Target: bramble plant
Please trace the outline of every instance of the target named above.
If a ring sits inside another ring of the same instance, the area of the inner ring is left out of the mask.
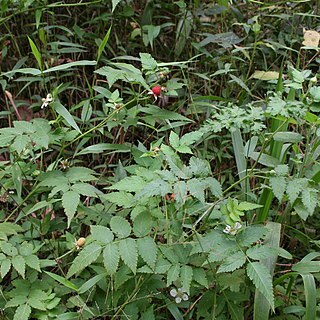
[[[0,319],[27,320],[123,319],[201,319],[235,320],[300,319],[313,320],[319,317],[319,296],[317,287],[320,271],[319,252],[320,132],[319,128],[320,96],[317,74],[320,60],[318,54],[320,37],[316,23],[319,13],[318,5],[311,1],[295,1],[279,3],[248,1],[187,2],[99,0],[75,3],[7,0],[1,2],[0,83],[3,92],[2,99],[0,140]]]

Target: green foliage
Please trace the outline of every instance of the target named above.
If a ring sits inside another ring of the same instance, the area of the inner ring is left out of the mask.
[[[318,318],[316,282],[320,271],[318,229],[320,166],[320,133],[319,129],[320,95],[316,74],[319,64],[316,19],[319,13],[311,1],[273,3],[253,1],[164,1],[130,2],[122,1],[56,2],[3,0],[0,9],[0,24],[3,30],[0,43],[1,61],[0,84],[4,93],[0,115],[0,237],[1,317],[5,319],[176,319],[314,319]]]

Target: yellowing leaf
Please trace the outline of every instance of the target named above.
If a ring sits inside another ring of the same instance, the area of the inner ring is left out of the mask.
[[[266,81],[273,80],[277,80],[279,77],[279,72],[273,71],[262,71],[256,70],[251,76],[250,78]]]
[[[304,33],[304,41],[301,43],[305,46],[314,47],[318,47],[319,45],[320,37],[320,33],[314,30],[306,30]]]

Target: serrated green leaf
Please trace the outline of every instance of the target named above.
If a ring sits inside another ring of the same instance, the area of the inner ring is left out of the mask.
[[[101,192],[93,186],[87,183],[76,183],[72,186],[72,190],[84,196],[95,197],[97,197],[97,193],[98,194]]]
[[[198,283],[206,288],[210,287],[209,286],[208,280],[205,272],[203,268],[193,268],[193,279]]]
[[[265,226],[261,225],[252,225],[248,227],[247,227],[237,234],[237,240],[241,246],[248,246],[264,238],[268,232],[268,230]]]
[[[103,257],[104,265],[106,269],[108,274],[112,275],[112,274],[116,273],[119,264],[120,256],[118,243],[114,242],[115,243],[110,243],[105,246],[103,253]]]
[[[241,202],[237,207],[238,210],[243,211],[253,210],[259,208],[263,207],[262,206],[262,205],[246,202]]]
[[[71,220],[72,220],[76,212],[78,206],[80,202],[80,196],[77,192],[73,191],[68,191],[64,193],[62,197],[62,205],[65,211],[65,213],[68,219],[68,229],[70,226]]]
[[[102,247],[96,243],[91,243],[82,250],[80,252],[76,258],[74,260],[67,274],[67,278],[69,278],[75,274],[80,272],[95,261],[96,261],[100,254],[102,250]]]
[[[106,194],[103,195],[102,198],[118,206],[125,208],[131,208],[134,202],[134,196],[130,193],[124,191],[121,191],[117,192],[113,192]]]
[[[128,239],[122,239],[119,243],[119,250],[121,258],[127,266],[131,269],[134,274],[136,273],[137,265],[138,258],[137,245],[135,240],[131,238],[126,238]]]
[[[41,272],[40,266],[40,262],[39,258],[35,255],[27,255],[29,256],[24,256],[24,258],[26,265],[40,272]]]
[[[247,256],[252,259],[255,260],[259,260],[268,258],[271,256],[278,255],[279,250],[276,248],[268,246],[262,245],[257,245],[250,248],[246,251]]]
[[[178,264],[176,264],[171,266],[167,273],[167,281],[166,286],[168,287],[175,281],[179,278],[180,270],[180,265]]]
[[[318,203],[318,192],[316,189],[310,188],[306,188],[308,189],[303,189],[301,193],[302,201],[306,209],[308,210],[310,216],[311,215],[312,215]]]
[[[204,190],[205,190],[207,186],[206,182],[204,182],[198,179],[193,178],[193,179],[188,180],[187,185],[187,187],[191,195],[199,200],[200,202],[205,203]]]
[[[274,298],[273,291],[272,278],[270,274],[268,269],[262,264],[258,262],[249,262],[247,266],[247,274],[248,276],[252,281],[258,290],[262,293],[269,303],[272,309],[273,311],[274,309]]]
[[[153,269],[155,268],[156,261],[157,255],[157,247],[153,239],[149,237],[144,237],[146,238],[141,238],[137,239],[137,242],[139,254],[146,263]]]
[[[298,197],[303,188],[301,182],[300,184],[298,179],[294,179],[287,182],[286,192],[288,196],[291,205],[292,204],[295,203],[294,202]]]
[[[23,257],[19,255],[15,256],[14,256],[11,261],[14,268],[22,277],[23,278],[25,278],[25,261]]]
[[[11,266],[11,259],[5,259],[1,261],[1,265],[0,269],[1,277],[4,278],[10,270]]]
[[[139,53],[140,59],[141,59],[142,69],[147,70],[155,70],[157,67],[157,63],[155,59],[148,53]]]
[[[133,192],[138,192],[143,188],[146,183],[141,177],[137,176],[130,176],[132,177],[127,177],[123,179],[109,187],[107,189],[122,191]]]
[[[241,251],[239,251],[235,253],[226,258],[222,264],[219,267],[217,271],[217,273],[227,272],[231,272],[243,266],[246,261],[246,255]]]
[[[279,176],[275,177],[270,177],[270,184],[272,188],[272,190],[274,194],[281,203],[285,191],[287,186],[285,177]]]
[[[191,266],[185,265],[181,267],[180,272],[180,278],[182,285],[182,286],[186,291],[189,295],[190,293],[190,289],[191,283],[193,276],[193,270]]]
[[[133,229],[134,235],[138,237],[142,237],[146,236],[150,233],[153,226],[153,223],[152,218],[150,212],[145,211],[141,213],[134,219],[133,225]]]
[[[131,232],[131,227],[128,221],[124,218],[120,216],[115,216],[111,218],[110,222],[110,226],[113,232],[120,238],[125,238],[129,236]]]
[[[66,178],[68,178],[69,182],[74,183],[81,181],[81,182],[94,181],[98,179],[94,176],[95,173],[96,172],[91,169],[84,167],[71,167],[66,173]]]
[[[31,308],[28,304],[25,304],[21,305],[16,309],[13,320],[28,320],[31,313]]]
[[[180,140],[180,145],[190,146],[191,145],[196,142],[200,140],[204,133],[200,131],[193,131],[195,132],[190,132],[182,136]]]
[[[107,244],[113,241],[114,240],[114,236],[112,232],[111,232],[109,228],[102,226],[98,225],[96,226],[90,226],[91,230],[91,234],[94,240],[95,240],[104,244]]]
[[[170,132],[169,141],[171,146],[175,149],[177,149],[179,147],[180,143],[179,136],[173,131]]]
[[[167,260],[162,258],[158,258],[160,259],[157,259],[155,268],[154,272],[157,274],[163,274],[167,272],[171,266],[171,263]]]
[[[14,141],[11,145],[11,149],[19,154],[21,154],[28,145],[29,144],[31,143],[31,139],[30,137],[25,135],[20,135],[22,136],[17,136]]]
[[[4,222],[0,223],[0,233],[4,233],[8,235],[15,234],[16,234],[23,231],[22,227],[16,224],[15,224],[8,222]]]

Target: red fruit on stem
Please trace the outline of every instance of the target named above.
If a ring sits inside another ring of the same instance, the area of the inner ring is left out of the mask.
[[[162,89],[160,85],[157,85],[153,87],[152,90],[153,94],[156,96],[160,96],[161,92]]]

